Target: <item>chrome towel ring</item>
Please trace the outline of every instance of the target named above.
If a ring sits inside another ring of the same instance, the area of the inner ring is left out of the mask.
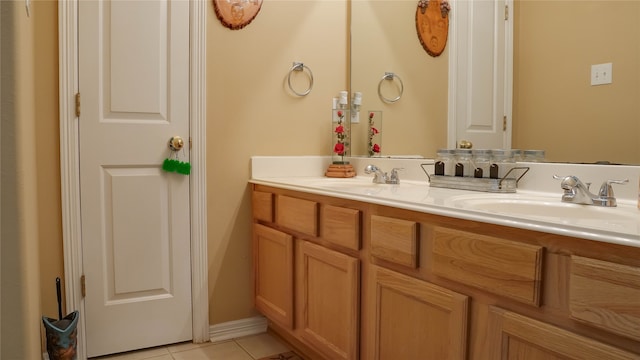
[[[294,62],[293,65],[289,71],[287,79],[288,85],[290,90],[295,94],[299,96],[304,96],[308,95],[311,91],[314,83],[314,80],[312,72],[309,67],[300,62]],[[309,86],[305,91],[301,92],[296,91],[293,87],[291,83],[291,76],[294,71],[303,71],[306,69],[309,75]]]
[[[390,103],[394,103],[398,101],[402,97],[404,86],[402,79],[396,74],[392,72],[385,72],[384,76],[383,76],[378,85],[378,94],[380,98],[383,102]],[[397,78],[399,85],[399,94],[394,98],[388,98],[383,95],[381,89],[382,84],[386,80],[392,81]]]

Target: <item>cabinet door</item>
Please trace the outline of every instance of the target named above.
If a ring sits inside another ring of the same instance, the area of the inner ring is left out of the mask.
[[[369,304],[371,310],[367,313],[374,318],[369,326],[375,326],[374,330],[366,332],[375,339],[369,339],[368,344],[374,344],[373,359],[378,360],[421,359],[445,359],[450,360],[466,358],[467,348],[468,297],[441,287],[382,268],[373,266],[371,279],[373,291],[375,297]]]
[[[297,241],[296,249],[296,329],[301,339],[325,355],[329,359],[358,359],[359,319],[359,261],[354,258],[305,241]]]
[[[489,327],[492,331],[489,338],[490,355],[487,359],[501,360],[604,360],[640,359],[640,355],[629,353],[619,349],[571,332],[500,308],[492,307],[490,314]]]
[[[289,329],[293,328],[293,240],[292,236],[259,224],[254,224],[253,246],[255,289],[255,305],[258,310],[271,320]]]

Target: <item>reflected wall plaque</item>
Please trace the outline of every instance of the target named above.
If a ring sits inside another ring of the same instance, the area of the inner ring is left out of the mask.
[[[446,45],[448,34],[448,29],[449,21],[448,14],[450,10],[450,6],[447,0],[420,0],[417,7],[415,20],[417,33],[420,41],[423,47],[430,56],[437,57],[442,53]]]
[[[262,0],[213,0],[214,7],[216,16],[224,26],[230,29],[235,30],[241,29],[250,23],[257,15],[261,8]]]

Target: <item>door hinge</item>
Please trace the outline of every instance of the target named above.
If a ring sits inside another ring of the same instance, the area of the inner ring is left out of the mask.
[[[507,117],[505,114],[503,117],[503,131],[506,131],[507,129]]]
[[[81,111],[81,97],[80,93],[77,93],[75,96],[75,113],[76,117],[80,117]]]
[[[81,280],[81,292],[82,298],[86,297],[86,283],[85,276],[84,273],[81,277],[80,282]]]
[[[509,20],[509,6],[507,5],[505,5],[504,19],[505,21]]]
[[[192,137],[189,137],[189,150],[193,149],[192,148]]]

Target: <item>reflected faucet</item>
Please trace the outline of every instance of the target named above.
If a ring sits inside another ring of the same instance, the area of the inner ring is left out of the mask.
[[[607,180],[603,182],[597,195],[590,192],[590,183],[584,183],[576,176],[563,176],[553,175],[554,179],[561,180],[561,187],[564,191],[562,198],[562,202],[567,202],[579,204],[592,205],[607,207],[613,207],[617,206],[617,202],[613,190],[612,184],[624,184],[628,182],[628,179],[620,180]]]
[[[385,173],[381,169],[374,165],[371,164],[366,166],[364,170],[366,174],[374,173],[373,181],[374,183],[383,184],[399,184],[400,180],[398,175],[398,171],[403,169],[401,168],[393,168],[390,174]]]

